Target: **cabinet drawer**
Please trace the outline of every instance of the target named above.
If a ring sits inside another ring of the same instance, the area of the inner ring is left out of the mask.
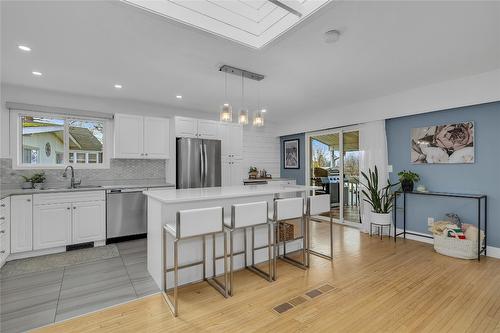
[[[100,190],[98,191],[93,191],[71,192],[52,193],[36,194],[33,197],[34,205],[38,205],[53,204],[74,202],[85,201],[100,201],[105,200],[105,192]]]

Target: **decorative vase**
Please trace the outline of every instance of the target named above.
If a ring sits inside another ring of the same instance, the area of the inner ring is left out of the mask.
[[[401,186],[403,191],[406,192],[412,192],[414,188],[414,182],[410,180],[404,180],[402,181],[401,182]]]
[[[378,213],[372,212],[372,223],[380,225],[391,225],[392,223],[392,214],[390,213]]]
[[[24,189],[32,189],[33,187],[33,186],[32,182],[24,182],[21,184],[21,188]]]
[[[43,183],[35,183],[34,185],[33,183],[33,188],[37,190],[41,190],[43,187]]]

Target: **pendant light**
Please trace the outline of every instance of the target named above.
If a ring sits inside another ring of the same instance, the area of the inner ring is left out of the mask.
[[[227,97],[227,73],[225,73],[225,101],[221,108],[220,115],[220,121],[223,122],[232,122],[232,114],[233,114],[231,105],[229,103]]]
[[[238,122],[239,124],[243,125],[247,125],[248,123],[248,109],[245,108],[244,103],[244,78],[243,71],[241,76],[242,78],[242,89],[241,108],[239,113]]]
[[[267,111],[261,108],[261,97],[260,84],[259,86],[258,105],[258,107],[256,111],[254,111],[253,124],[254,127],[260,127],[264,126],[264,120],[263,113]]]

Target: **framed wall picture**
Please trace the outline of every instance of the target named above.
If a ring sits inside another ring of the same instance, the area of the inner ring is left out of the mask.
[[[415,164],[442,164],[465,163],[474,163],[475,156],[474,151],[474,122],[464,122],[452,124],[413,128],[411,134],[411,162]]]
[[[292,139],[290,140],[285,140],[283,141],[284,167],[286,169],[300,169],[299,139]]]

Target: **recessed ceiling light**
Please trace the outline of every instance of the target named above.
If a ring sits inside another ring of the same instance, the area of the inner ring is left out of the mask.
[[[177,100],[178,99],[182,99],[182,95],[176,95]]]
[[[20,50],[28,52],[31,51],[31,48],[27,46],[23,45],[18,45],[18,47]]]
[[[123,86],[120,84],[116,84],[115,83],[114,88],[119,89],[121,89]]]
[[[336,30],[330,30],[325,32],[323,38],[325,43],[333,43],[338,41],[340,37],[340,31]]]
[[[262,109],[261,112],[264,113],[268,110],[265,109]]]
[[[36,76],[42,76],[42,73],[38,71],[32,71],[32,74]]]

